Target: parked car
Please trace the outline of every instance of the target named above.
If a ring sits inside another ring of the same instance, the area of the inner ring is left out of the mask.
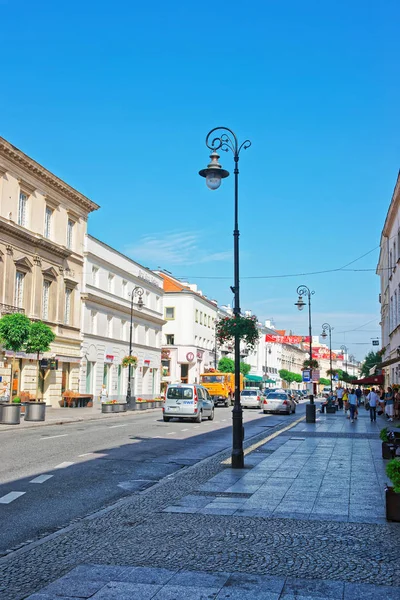
[[[205,416],[210,420],[214,420],[214,403],[207,389],[201,385],[193,384],[170,384],[167,388],[163,408],[163,419],[166,423],[172,418],[177,418],[181,419],[186,418],[190,419],[195,422],[200,423]]]
[[[296,404],[292,398],[285,392],[274,392],[269,394],[264,398],[263,403],[263,410],[264,414],[275,412],[289,414],[296,412]]]
[[[260,409],[262,406],[262,401],[263,397],[260,389],[256,388],[248,388],[241,391],[240,396],[240,403],[243,408],[256,408]]]

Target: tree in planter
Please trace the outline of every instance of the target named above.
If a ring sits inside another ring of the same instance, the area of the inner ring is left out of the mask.
[[[13,380],[15,368],[15,353],[24,349],[29,337],[31,322],[24,314],[21,313],[5,314],[0,320],[0,342],[6,350],[12,350],[14,353],[12,362],[10,388],[10,401],[12,398],[12,394]]]
[[[319,384],[323,385],[327,387],[330,386],[331,381],[325,378],[320,378],[319,383]]]
[[[296,381],[297,379],[295,378],[299,377],[301,382],[301,376],[295,373],[289,371],[285,369],[281,369],[279,372],[280,378],[284,381],[289,384],[289,389],[291,383]]]
[[[228,373],[234,373],[234,360],[227,357],[223,357],[219,360],[218,364],[218,368],[219,372]]]
[[[366,356],[363,364],[361,370],[361,376],[364,377],[368,376],[371,368],[382,363],[382,351],[374,352],[375,351],[370,351]]]
[[[39,398],[39,388],[40,370],[39,355],[50,350],[50,344],[55,340],[55,335],[49,326],[41,321],[37,321],[30,324],[29,336],[27,341],[26,348],[27,352],[37,354],[37,374],[36,397],[37,401]]]

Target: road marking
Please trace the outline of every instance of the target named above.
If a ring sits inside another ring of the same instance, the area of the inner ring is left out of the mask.
[[[114,428],[125,427],[129,425],[127,424],[120,424],[122,425],[117,425],[111,426],[108,428]]]
[[[173,435],[177,432],[171,432],[166,435]]]
[[[8,504],[10,503],[19,497],[25,494],[27,492],[11,492],[6,495],[0,498],[0,504]]]
[[[53,477],[53,475],[41,475],[37,477],[29,482],[30,483],[35,483],[39,484],[43,483],[49,479]]]
[[[54,467],[54,469],[58,469],[65,468],[74,464],[74,462],[64,462]]]
[[[188,431],[187,427],[186,429],[183,429],[180,431],[185,432],[183,431]]]
[[[199,428],[201,426],[199,425],[195,426],[193,427],[195,428]]]
[[[226,419],[222,419],[222,422],[226,422],[228,420]]]
[[[69,434],[58,434],[60,435],[55,435],[46,437],[42,437],[39,439],[43,440],[46,440],[55,438],[64,437],[68,435]]]
[[[259,447],[263,445],[269,441],[280,435],[284,432],[294,427],[301,422],[305,420],[306,416],[304,416],[289,425],[278,431],[273,433],[260,441],[255,443],[249,447],[244,451],[244,456],[245,456],[252,452]],[[221,462],[221,464],[231,464],[231,457]]]
[[[95,454],[92,452],[88,452],[90,453],[86,453],[79,455],[77,456],[79,457],[83,457],[93,455]]]

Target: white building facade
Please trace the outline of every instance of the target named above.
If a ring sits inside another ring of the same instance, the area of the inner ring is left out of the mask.
[[[131,392],[132,396],[150,399],[158,396],[160,392],[161,368],[161,350],[163,318],[163,283],[161,277],[88,234],[85,238],[84,267],[82,302],[82,358],[80,374],[80,392],[93,394],[95,402],[98,402],[101,389],[105,384],[110,399],[123,400],[127,395],[128,369],[121,366],[122,359],[129,354],[129,345],[131,322],[131,293],[136,288],[142,290],[143,309],[138,308],[138,292],[134,293],[134,299],[132,317],[132,354],[138,358],[137,368],[132,368]]]
[[[385,385],[391,385],[400,383],[400,172],[399,172],[381,236],[379,260],[377,270],[380,280],[381,326],[382,345],[383,355],[380,367],[384,369]]]
[[[200,381],[200,376],[206,369],[214,367],[215,357],[215,322],[217,315],[217,307],[216,302],[209,300],[198,290],[196,285],[183,283],[162,272],[155,272],[164,279],[164,323],[162,331],[162,382],[164,387],[171,382],[195,383]]]

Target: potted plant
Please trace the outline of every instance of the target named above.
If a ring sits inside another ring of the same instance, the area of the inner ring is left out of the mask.
[[[101,404],[102,412],[103,413],[109,413],[116,412],[114,408],[114,405],[118,402],[115,400],[109,400]]]
[[[21,401],[20,397],[14,397],[10,403],[2,404],[0,406],[0,423],[5,424],[9,424],[14,425],[20,423],[21,407]]]
[[[132,355],[127,355],[122,359],[121,364],[123,368],[126,368],[130,366],[136,368],[138,360],[136,356]]]
[[[386,518],[390,521],[400,522],[400,461],[398,458],[394,458],[388,462],[386,466],[386,473],[394,487],[386,486],[385,494],[386,498]]]
[[[26,407],[25,420],[28,421],[45,421],[45,415],[46,403],[39,400],[39,385],[40,363],[40,354],[49,351],[51,343],[55,340],[55,335],[49,326],[41,321],[31,322],[29,332],[29,336],[26,345],[26,351],[30,353],[36,353],[37,357],[37,374],[36,397],[36,403],[31,403]]]
[[[140,396],[136,401],[137,404],[136,404],[139,410],[146,410],[148,407],[148,402],[142,398]]]
[[[387,427],[384,428],[380,430],[380,438],[382,441],[382,458],[385,459],[389,459],[393,458],[393,444],[390,443],[390,441],[389,437],[390,433]]]
[[[257,316],[251,316],[233,315],[219,319],[216,323],[216,340],[221,345],[233,343],[236,336],[239,336],[240,340],[244,343],[248,351],[254,351],[258,343],[260,333],[257,324]]]

